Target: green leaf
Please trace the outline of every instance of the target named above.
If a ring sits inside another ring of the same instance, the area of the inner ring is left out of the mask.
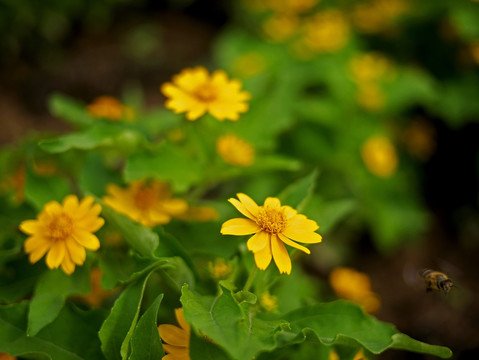
[[[201,336],[196,335],[195,332],[191,332],[190,339],[190,344],[189,351],[191,360],[231,360],[231,357],[222,349]]]
[[[275,335],[278,331],[282,321],[266,321],[256,318],[249,308],[251,304],[244,302],[238,304],[231,291],[221,286],[222,293],[215,297],[197,295],[190,291],[186,284],[182,290],[181,302],[183,303],[184,314],[187,321],[203,334],[210,338],[219,345],[234,359],[250,359],[261,351],[268,351],[273,349],[276,345]]]
[[[85,105],[77,101],[59,93],[55,93],[50,97],[48,101],[48,105],[50,112],[54,115],[71,124],[81,126],[86,126],[92,124],[93,119],[87,112]]]
[[[27,332],[28,336],[34,336],[43,328],[54,320],[60,312],[65,303],[66,298],[71,295],[86,295],[90,290],[90,281],[89,270],[84,267],[78,267],[72,275],[68,275],[59,269],[47,271],[42,274],[38,280],[30,306],[28,316],[28,327]]]
[[[115,229],[120,232],[129,245],[142,256],[148,258],[155,258],[154,252],[159,243],[159,238],[157,234],[150,229],[145,227],[138,223],[123,215],[118,213],[109,207],[104,205],[103,207],[102,214]]]
[[[357,208],[357,202],[353,199],[348,198],[335,200],[325,201],[315,196],[313,201],[309,202],[304,211],[320,225],[320,232],[324,233],[331,230]]]
[[[131,337],[131,349],[132,351],[129,360],[155,360],[160,359],[165,355],[159,335],[157,323],[157,316],[160,305],[163,298],[163,294],[160,294],[141,317]]]
[[[26,201],[40,211],[47,202],[54,200],[61,202],[65,196],[71,193],[71,187],[69,182],[65,179],[58,177],[42,177],[35,175],[31,169],[27,169],[26,176],[25,191],[25,197]]]
[[[100,345],[97,332],[103,318],[103,313],[97,310],[86,312],[70,306],[65,306],[56,319],[42,330],[35,336],[26,336],[28,304],[27,301],[0,307],[0,352],[5,352],[15,356],[38,359],[85,360],[100,360],[104,358],[100,351]]]
[[[162,275],[168,282],[176,291],[180,292],[183,285],[187,284],[194,288],[195,283],[195,279],[192,271],[186,264],[184,260],[180,257],[172,257],[168,258],[164,258],[164,263],[161,267],[160,271]]]
[[[129,158],[125,167],[124,176],[127,182],[151,177],[163,181],[170,182],[174,190],[182,192],[186,190],[192,185],[198,182],[201,177],[202,169],[198,161],[189,156],[176,147],[166,145],[162,145],[153,152],[145,152],[132,154]]]
[[[395,348],[412,351],[417,351],[445,358],[451,357],[452,353],[447,347],[428,345],[399,333],[392,324],[382,322],[371,316],[364,313],[358,305],[342,300],[329,302],[299,309],[286,314],[282,318],[290,322],[291,332],[298,334],[296,340],[303,341],[312,337],[317,339],[322,343],[329,346],[334,344],[338,345],[357,346],[358,344],[374,354],[378,354],[390,348]]]
[[[318,175],[318,171],[314,170],[311,174],[302,178],[290,185],[281,192],[278,196],[280,198],[282,205],[288,205],[294,208],[300,212],[304,207],[309,200],[313,193],[316,181]]]
[[[111,147],[116,146],[122,150],[134,148],[144,140],[143,136],[135,130],[129,129],[127,125],[121,124],[100,122],[83,131],[69,134],[50,139],[46,139],[39,142],[39,146],[44,150],[50,153],[61,153],[71,149],[90,150],[101,147]]]
[[[126,359],[129,351],[129,344],[132,333],[137,323],[141,302],[146,284],[151,272],[147,276],[128,286],[119,297],[113,306],[109,315],[104,322],[99,332],[99,337],[101,341],[101,348],[105,356],[108,360],[113,359]]]

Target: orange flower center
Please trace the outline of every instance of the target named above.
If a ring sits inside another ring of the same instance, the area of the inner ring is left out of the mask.
[[[207,83],[198,87],[195,91],[194,96],[199,100],[203,102],[211,102],[217,99],[217,89],[212,85],[208,83]]]
[[[275,208],[268,208],[260,207],[259,213],[256,220],[257,223],[264,231],[275,234],[280,233],[284,230],[287,224],[287,220],[283,212]]]
[[[48,229],[50,234],[50,238],[56,241],[63,240],[63,241],[70,237],[73,231],[73,221],[71,217],[65,213],[61,213],[61,214],[54,217],[48,225]]]
[[[140,187],[134,195],[134,202],[137,208],[143,210],[151,209],[156,202],[157,197],[155,192],[152,188],[146,187]]]

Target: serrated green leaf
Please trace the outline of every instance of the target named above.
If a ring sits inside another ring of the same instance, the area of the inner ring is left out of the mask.
[[[26,336],[28,303],[27,301],[19,303],[0,307],[0,352],[5,352],[14,356],[44,360],[60,360],[100,360],[105,359],[100,351],[100,345],[97,332],[103,318],[103,311],[82,311],[71,306],[65,306],[56,319],[42,330],[35,336]]]
[[[108,221],[124,238],[132,248],[144,257],[154,259],[155,257],[154,252],[159,243],[159,238],[157,234],[150,229],[145,227],[138,223],[123,215],[118,213],[109,207],[107,206],[103,206],[102,214]]]
[[[93,118],[87,113],[85,105],[71,98],[61,94],[55,92],[48,100],[48,105],[50,112],[54,115],[71,124],[81,126],[85,126],[89,125],[93,123]]]
[[[30,306],[28,316],[28,327],[27,332],[28,336],[35,336],[40,330],[53,321],[60,312],[65,303],[66,297],[73,295],[86,295],[90,290],[90,278],[88,269],[84,267],[77,267],[76,271],[69,276],[59,269],[47,271],[42,274],[38,280]]]
[[[378,354],[390,348],[398,348],[411,351],[417,351],[445,358],[452,356],[450,349],[440,346],[428,345],[399,333],[392,324],[384,323],[369,315],[365,314],[358,305],[342,300],[329,302],[299,309],[286,314],[282,318],[289,321],[292,333],[298,334],[297,340],[303,341],[308,338],[315,337],[322,343],[326,345],[340,345],[357,346],[358,344],[374,354]]]
[[[197,161],[179,149],[172,146],[164,145],[156,149],[155,152],[145,152],[132,154],[128,160],[124,172],[124,177],[127,182],[151,177],[163,181],[169,182],[175,191],[185,191],[192,185],[199,181],[202,173],[202,169],[198,161]]]
[[[24,191],[25,195],[25,200],[39,211],[40,211],[47,202],[54,200],[61,202],[65,196],[71,193],[71,187],[69,182],[65,179],[53,176],[51,177],[42,177],[35,175],[31,169],[27,169],[25,187]]]
[[[305,177],[298,180],[284,189],[278,196],[282,203],[282,205],[288,205],[294,208],[300,212],[308,202],[314,191],[316,180],[319,172],[315,169],[312,173]]]
[[[181,301],[183,305],[184,314],[187,321],[203,334],[210,338],[223,348],[233,359],[250,359],[261,351],[267,351],[271,350],[276,346],[275,335],[278,331],[282,321],[265,321],[257,318],[249,310],[250,304],[246,302],[238,303],[235,299],[231,291],[221,286],[222,293],[215,297],[197,295],[190,291],[186,284],[182,290]]]
[[[128,360],[155,360],[160,359],[165,355],[159,335],[157,321],[157,316],[160,305],[163,298],[163,294],[160,294],[140,318],[131,338],[131,354]]]
[[[128,286],[119,297],[113,306],[109,315],[104,322],[99,332],[99,337],[101,341],[101,348],[103,353],[108,360],[115,359],[126,359],[129,351],[129,343],[133,330],[137,323],[142,298],[147,281],[151,272],[147,276]]]

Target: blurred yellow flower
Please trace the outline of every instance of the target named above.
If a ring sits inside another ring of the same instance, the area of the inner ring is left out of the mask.
[[[300,23],[299,19],[296,15],[286,14],[274,14],[266,20],[263,24],[263,31],[268,39],[274,42],[282,42],[287,40],[293,36],[299,28]]]
[[[340,359],[338,355],[335,350],[331,348],[329,353],[328,360],[340,360]]]
[[[0,360],[16,360],[17,358],[6,353],[0,353]]]
[[[135,181],[129,184],[128,188],[124,189],[114,184],[107,185],[107,195],[103,198],[103,202],[118,212],[125,215],[147,227],[151,227],[168,223],[172,217],[178,216],[187,211],[188,206],[184,200],[177,198],[172,198],[172,193],[168,186],[164,183],[159,181],[148,181],[141,180]]]
[[[264,71],[266,67],[266,63],[263,55],[259,53],[255,52],[250,52],[241,55],[235,59],[232,65],[232,68],[235,74],[242,77],[251,77],[259,74]]]
[[[305,28],[305,36],[303,40],[305,44],[313,51],[321,53],[328,53],[335,52],[343,48],[348,43],[350,28],[347,20],[343,13],[338,10],[331,9],[316,14],[306,21]]]
[[[357,55],[350,60],[349,65],[352,77],[352,80],[360,84],[380,81],[382,78],[391,77],[394,69],[392,63],[386,57],[379,53],[373,52]]]
[[[94,100],[91,104],[86,107],[90,115],[94,117],[107,119],[113,121],[118,121],[123,119],[130,121],[134,119],[134,112],[130,107],[126,106],[113,97],[107,96],[100,96]]]
[[[101,284],[101,280],[103,272],[100,268],[96,267],[91,269],[90,276],[91,285],[91,289],[90,293],[86,295],[81,297],[81,300],[87,304],[91,307],[100,307],[104,301],[112,296],[117,292],[114,290],[105,290]]]
[[[360,305],[367,313],[372,313],[378,310],[380,306],[380,302],[379,298],[371,289],[371,285],[369,277],[365,274],[357,271],[355,269],[343,267],[337,267],[330,273],[329,280],[332,287],[336,294],[341,297],[352,301]]]
[[[263,308],[267,311],[273,311],[277,309],[278,307],[278,300],[277,296],[272,295],[267,291],[261,295],[260,299],[260,303]]]
[[[254,161],[255,155],[255,151],[252,145],[248,142],[232,134],[228,134],[218,138],[216,144],[216,148],[217,152],[225,162],[232,165],[241,166],[247,166],[251,165]]]
[[[241,90],[242,83],[237,80],[229,80],[227,74],[221,70],[217,70],[210,75],[204,67],[199,66],[195,68],[189,68],[184,70],[179,74],[173,77],[172,82],[164,83],[161,87],[161,91],[167,98],[165,106],[177,113],[181,113],[186,112],[186,118],[191,121],[195,120],[208,112],[218,120],[222,121],[226,119],[234,121],[239,120],[239,114],[248,111],[248,105],[246,102],[250,97],[250,93]]]
[[[228,277],[231,273],[232,271],[232,265],[224,259],[222,258],[218,258],[213,261],[208,262],[208,270],[211,275],[212,278],[217,279],[224,279]]]
[[[188,206],[188,209],[184,213],[177,215],[178,218],[183,220],[190,221],[198,221],[202,222],[213,221],[218,220],[219,216],[218,212],[215,208],[208,206]]]
[[[375,175],[386,178],[391,176],[396,171],[398,164],[398,159],[395,148],[387,137],[380,135],[371,136],[362,146],[361,153],[364,162],[368,169]]]
[[[96,250],[101,246],[98,239],[93,233],[103,226],[104,221],[99,215],[102,209],[99,204],[95,204],[92,196],[85,197],[80,203],[76,195],[68,195],[61,204],[55,201],[48,202],[35,220],[25,220],[20,225],[20,230],[29,235],[24,245],[25,252],[29,254],[30,263],[35,263],[47,253],[46,264],[51,270],[60,267],[67,274],[73,274],[76,265],[82,265],[86,257],[85,249]]]
[[[377,33],[383,31],[395,21],[395,19],[406,12],[409,6],[406,0],[373,0],[366,2],[361,2],[354,7],[352,14],[353,21],[359,30],[365,33]]]
[[[166,360],[190,360],[189,350],[190,338],[190,334],[191,330],[190,326],[186,321],[183,314],[183,308],[175,309],[175,316],[180,327],[174,325],[166,324],[162,324],[158,326],[158,331],[163,343],[163,349],[167,354],[161,359]]]
[[[256,266],[261,270],[265,270],[273,258],[280,272],[290,274],[292,266],[290,257],[284,243],[309,254],[311,250],[295,242],[300,242],[309,244],[321,242],[322,238],[316,231],[319,227],[315,221],[308,219],[305,215],[298,214],[296,210],[289,206],[282,206],[278,198],[268,197],[265,201],[263,206],[259,206],[247,195],[238,192],[238,200],[232,197],[228,201],[248,219],[240,218],[231,219],[223,223],[221,230],[222,235],[249,235],[254,234],[247,242],[248,249],[254,253]]]
[[[363,84],[358,87],[356,98],[359,105],[365,109],[372,111],[378,110],[384,107],[385,101],[385,96],[383,91],[379,84],[371,83]]]
[[[411,155],[422,161],[428,160],[435,150],[436,146],[436,142],[435,138],[436,134],[435,130],[430,123],[423,120],[413,120],[405,130],[402,137],[408,151]]]

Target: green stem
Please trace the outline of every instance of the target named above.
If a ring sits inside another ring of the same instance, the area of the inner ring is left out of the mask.
[[[254,268],[249,275],[249,276],[244,286],[243,291],[249,291],[250,288],[256,276],[258,269],[256,266]]]

